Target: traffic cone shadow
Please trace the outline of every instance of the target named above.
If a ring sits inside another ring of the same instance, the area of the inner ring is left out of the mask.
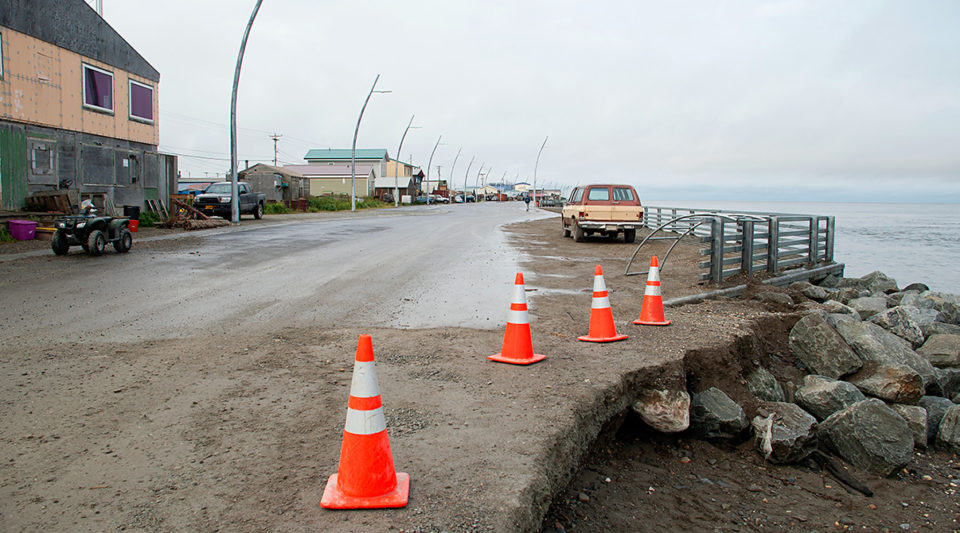
[[[617,334],[603,275],[601,265],[596,265],[595,272],[592,303],[588,335],[578,337],[578,340],[592,342],[612,342],[627,339],[629,335]]]
[[[547,356],[533,353],[531,331],[525,294],[524,279],[522,273],[518,272],[515,278],[515,285],[509,313],[501,352],[487,357],[493,361],[521,365],[527,365],[544,360]]]
[[[664,326],[671,324],[671,321],[665,318],[661,289],[658,260],[657,256],[653,256],[651,262],[641,309],[641,313],[639,318],[632,324]]]
[[[321,501],[321,507],[332,509],[363,509],[403,507],[407,505],[409,489],[409,474],[395,471],[376,373],[371,335],[360,335],[356,355],[340,457],[338,472],[329,477]]]

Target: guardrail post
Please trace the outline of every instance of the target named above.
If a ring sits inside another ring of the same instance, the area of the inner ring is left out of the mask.
[[[819,227],[819,216],[810,216],[809,243],[809,264],[812,266],[817,264],[818,258]]]
[[[741,236],[742,240],[741,257],[741,271],[749,276],[752,275],[753,269],[754,241],[754,220],[742,220],[740,223],[742,233]]]
[[[825,244],[824,261],[828,263],[833,262],[834,252],[834,242],[835,220],[835,216],[826,216],[827,223],[826,227]]]
[[[776,274],[778,270],[779,248],[779,222],[778,217],[774,216],[768,218],[769,222],[768,235],[767,266],[767,271],[771,273]]]
[[[711,261],[710,272],[711,278],[715,285],[721,285],[722,281],[723,265],[724,233],[723,220],[719,217],[713,217],[711,220]]]

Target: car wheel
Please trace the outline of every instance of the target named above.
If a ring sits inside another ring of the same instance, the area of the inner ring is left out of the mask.
[[[92,256],[98,256],[103,253],[106,243],[105,237],[102,231],[98,229],[94,229],[89,234],[87,242],[87,252]]]
[[[258,203],[254,211],[254,215],[255,219],[259,220],[262,219],[263,215],[263,205]]]
[[[631,243],[635,242],[636,234],[636,229],[629,229],[623,231],[624,239],[624,243]]]
[[[63,231],[59,229],[55,231],[51,241],[51,247],[53,252],[58,256],[62,256],[67,254],[69,250],[69,245]]]
[[[118,253],[125,253],[129,252],[132,246],[132,235],[130,231],[125,228],[121,230],[121,234],[118,240],[114,241],[113,245],[115,249]]]
[[[573,236],[575,242],[585,242],[585,234],[583,230],[574,219],[573,226]]]

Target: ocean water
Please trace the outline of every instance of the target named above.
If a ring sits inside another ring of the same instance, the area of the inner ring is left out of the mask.
[[[895,279],[901,287],[914,282],[921,282],[938,291],[960,294],[960,204],[788,202],[706,202],[645,200],[644,204],[654,206],[823,215],[836,217],[835,261],[845,263],[845,277],[857,277],[878,270]]]

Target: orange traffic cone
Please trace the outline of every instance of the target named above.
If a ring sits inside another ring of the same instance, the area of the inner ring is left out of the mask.
[[[321,507],[332,509],[394,508],[407,506],[410,475],[395,471],[377,379],[371,335],[360,335],[356,355],[338,471],[329,477],[321,501]]]
[[[533,353],[531,332],[528,315],[528,309],[525,294],[523,274],[518,272],[515,279],[515,286],[504,337],[503,345],[500,353],[488,356],[488,359],[499,362],[523,365],[528,365],[545,359],[545,355]]]
[[[658,261],[657,256],[652,256],[644,297],[642,303],[641,313],[639,318],[633,322],[633,324],[646,325],[653,325],[664,326],[669,325],[671,321],[665,319],[661,290]]]
[[[578,337],[578,340],[593,342],[612,342],[627,339],[629,335],[618,335],[615,326],[601,266],[596,264],[590,321],[588,335]]]

